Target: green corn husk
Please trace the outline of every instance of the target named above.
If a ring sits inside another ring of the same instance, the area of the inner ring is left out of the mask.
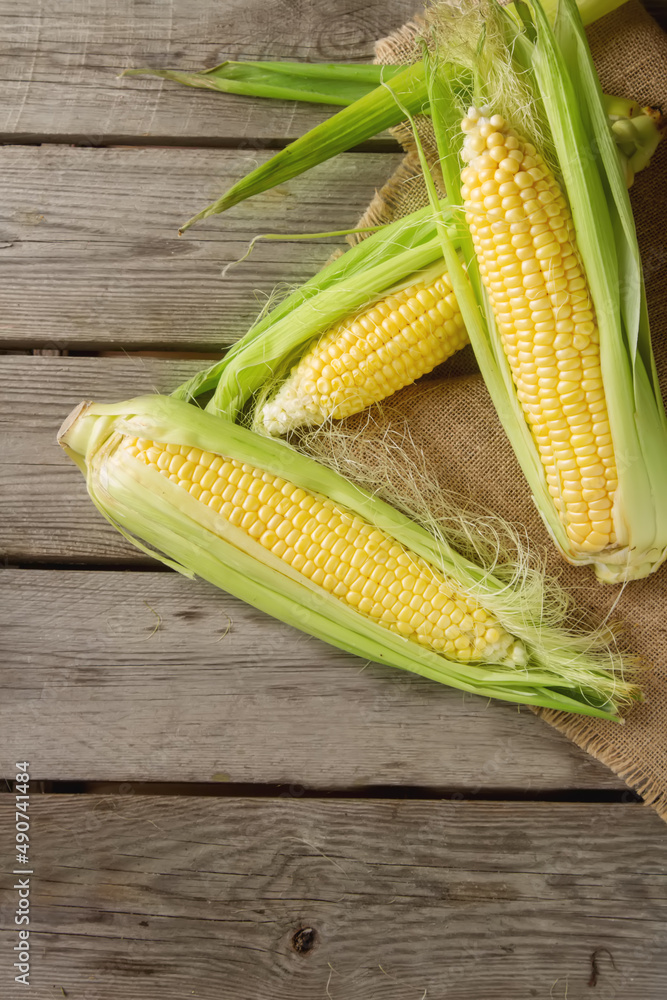
[[[647,112],[633,118],[620,118],[612,123],[612,132],[617,148],[627,187],[631,187],[634,181],[635,175],[647,167],[662,137],[661,118],[649,109]]]
[[[240,95],[281,100],[288,100],[344,106],[349,106],[395,76],[405,68],[401,66],[384,66],[372,64],[359,64],[234,61],[228,60],[210,69],[194,72],[165,69],[127,69],[120,76],[148,75],[177,82],[190,87]]]
[[[368,82],[379,69],[383,83],[352,103],[341,100],[347,107],[294,142],[231,187],[222,197],[187,221],[179,230],[180,235],[195,223],[212,215],[221,213],[248,198],[286,182],[311,168],[399,123],[404,117],[403,111],[430,113],[423,62],[406,67],[366,67],[370,72]],[[268,63],[224,63],[212,70],[197,74],[166,70],[128,70],[125,75],[136,75],[148,72],[194,86],[231,91],[265,97],[287,97],[307,101],[319,101],[318,90],[332,70],[330,66],[321,71],[316,64]],[[578,0],[584,24],[589,24],[620,6],[625,0]],[[262,74],[269,78],[271,71],[261,69],[270,65],[277,78],[280,73],[291,79],[283,93],[271,92],[268,84],[262,94]],[[628,167],[629,184],[641,162],[647,163],[650,156]],[[339,74],[361,68],[334,64]],[[546,5],[551,17],[555,16],[556,2],[550,0]],[[331,94],[336,85],[327,84],[326,93]],[[522,8],[519,0],[513,7]],[[641,144],[647,145],[648,137]]]
[[[615,10],[624,4],[627,0],[576,0],[582,22],[586,27]],[[558,7],[559,0],[545,0],[543,7],[552,22],[555,18]]]
[[[548,620],[548,607],[555,594],[545,595],[540,577],[525,575],[513,584],[496,569],[484,569],[458,554],[443,538],[437,538],[382,501],[351,484],[337,474],[278,442],[258,435],[170,397],[148,396],[113,405],[80,404],[60,429],[59,442],[85,475],[89,494],[101,513],[138,547],[189,577],[199,576],[289,624],[345,650],[479,695],[606,718],[618,718],[619,709],[640,697],[637,688],[622,677],[620,657],[605,647],[597,650],[592,636],[576,636]],[[222,454],[281,477],[360,516],[453,579],[497,618],[515,640],[512,655],[502,663],[465,664],[448,658],[384,628],[309,580],[190,494],[119,447],[125,435]]]
[[[425,109],[428,103],[423,63],[417,63],[402,70],[388,82],[375,89],[295,141],[230,188],[219,200],[196,215],[180,228],[181,234],[198,221],[227,210],[247,198],[283,183],[339,153],[343,152],[401,121],[402,115],[395,98],[415,113]]]
[[[492,19],[497,38],[503,35],[507,64],[526,88],[546,141],[546,157],[560,172],[573,217],[577,240],[599,324],[602,374],[619,477],[614,506],[614,522],[619,545],[591,556],[573,550],[548,491],[543,465],[519,403],[487,294],[483,287],[469,232],[461,217],[455,250],[462,250],[468,272],[465,276],[447,232],[443,229],[443,249],[475,354],[500,418],[514,448],[546,526],[563,555],[574,564],[593,564],[601,582],[617,582],[640,578],[656,570],[667,556],[667,423],[652,352],[641,264],[623,168],[612,136],[599,83],[574,0],[563,0],[553,30],[538,0],[524,6],[521,23],[496,4],[473,1],[458,11],[478,12],[485,36]],[[449,203],[461,205],[460,182],[461,114],[450,86],[456,54],[440,36],[436,58],[442,62],[429,77],[430,99]],[[497,62],[485,53],[484,37],[479,37],[472,81],[470,65],[457,71],[469,80],[468,104],[486,105],[515,123],[522,107],[506,107],[515,93],[500,76],[493,78]]]
[[[191,400],[212,389],[216,391],[205,409],[231,420],[237,420],[248,402],[298,354],[302,353],[315,338],[336,322],[385,294],[389,288],[402,282],[421,268],[427,267],[443,257],[431,211],[426,208],[383,228],[331,262],[259,320],[242,339],[229,350],[223,359],[179,387],[172,395],[177,399]]]

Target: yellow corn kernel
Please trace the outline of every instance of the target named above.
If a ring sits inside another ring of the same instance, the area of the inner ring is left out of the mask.
[[[598,517],[596,504],[603,499],[610,510],[617,478],[601,376],[599,341],[594,310],[578,254],[573,223],[559,183],[538,152],[496,115],[492,125],[480,112],[463,120],[462,129],[466,134],[462,155],[467,164],[462,173],[464,206],[482,276],[489,295],[518,396],[540,454],[551,495],[574,549],[595,553],[615,544],[616,538],[611,517]],[[488,176],[487,153],[501,164]],[[502,199],[493,217],[489,207],[497,197]],[[490,239],[492,222],[499,227],[497,239]],[[509,182],[504,174],[506,168],[513,177]]]
[[[451,658],[478,661],[501,661],[508,655],[514,641],[494,617],[441,572],[367,522],[340,509],[325,498],[309,493],[262,470],[206,452],[197,457],[188,452],[188,478],[182,476],[183,462],[175,472],[170,472],[174,455],[165,445],[147,440],[126,438],[123,445],[130,455],[160,472],[210,509],[316,585],[394,632],[431,648]],[[603,507],[596,511],[595,532],[603,531],[607,520]],[[214,477],[216,494],[204,487]],[[161,455],[168,455],[169,466],[161,469]],[[277,496],[282,498],[277,504],[271,502]]]
[[[338,324],[325,333],[295,366],[274,397],[264,405],[261,416],[265,429],[272,435],[285,434],[300,426],[316,426],[330,418],[339,419],[352,415],[385,398],[429,372],[465,345],[468,338],[448,274],[444,273],[429,283],[417,283],[386,298],[355,318]]]

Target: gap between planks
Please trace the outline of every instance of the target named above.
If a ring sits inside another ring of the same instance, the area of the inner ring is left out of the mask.
[[[0,133],[0,145],[19,146],[66,145],[70,148],[90,149],[169,148],[199,150],[215,150],[246,151],[250,149],[259,153],[268,151],[275,152],[283,149],[294,139],[260,139],[242,140],[236,137],[203,137],[190,139],[167,135],[150,136],[113,134],[96,137],[95,141],[80,133],[51,135],[45,134],[18,133]],[[396,154],[402,152],[400,144],[388,134],[383,134],[350,147],[344,152],[362,154]],[[332,114],[341,108],[334,107],[330,110]]]
[[[626,804],[643,802],[640,795],[629,789],[566,788],[562,789],[522,789],[514,787],[481,789],[473,794],[453,788],[404,785],[370,785],[354,787],[328,787],[309,788],[297,783],[286,784],[236,783],[228,781],[228,774],[219,774],[215,780],[208,782],[190,782],[54,781],[41,779],[33,784],[31,794],[121,796],[129,795],[204,798],[282,798],[286,796],[302,799],[355,799],[429,801],[523,802],[612,803]],[[13,794],[17,782],[0,778],[6,786],[0,788],[0,794]]]

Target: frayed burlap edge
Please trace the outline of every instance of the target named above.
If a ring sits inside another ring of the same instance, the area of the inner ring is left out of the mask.
[[[421,32],[425,23],[423,18],[417,14],[390,35],[376,41],[374,63],[384,65],[399,65],[401,61],[401,54],[410,53],[414,50],[415,37]]]
[[[630,759],[626,751],[612,745],[605,734],[594,731],[594,720],[581,716],[541,709],[533,709],[537,715],[619,776],[628,786],[642,797],[645,805],[653,808],[662,819],[667,821],[667,795],[656,779],[642,770],[643,766]]]

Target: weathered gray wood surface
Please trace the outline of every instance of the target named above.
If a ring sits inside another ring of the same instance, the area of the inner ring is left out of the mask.
[[[300,61],[370,61],[375,39],[401,25],[420,5],[414,0],[371,0],[363,4],[350,0],[247,0],[200,0],[195,6],[187,0],[118,0],[104,5],[93,0],[1,0],[0,81],[4,97],[0,111],[0,138],[34,142],[53,138],[95,145],[131,140],[145,144],[167,142],[182,144],[282,143],[294,139],[332,113],[330,108],[286,102],[246,100],[149,78],[117,78],[122,69],[152,66],[192,70],[216,65],[225,59],[288,59]]]
[[[119,149],[84,149],[45,145],[0,148],[0,202],[4,207],[0,220],[0,346],[90,349],[144,347],[175,350],[217,350],[243,335],[277,284],[299,284],[318,271],[344,237],[315,241],[259,242],[249,259],[221,274],[226,265],[243,257],[252,238],[260,233],[303,234],[344,230],[354,226],[377,187],[383,184],[400,160],[400,154],[345,154],[308,174],[205,222],[179,239],[178,226],[270,154],[239,150],[125,148]]]
[[[152,565],[152,561],[134,548],[106,522],[90,502],[81,473],[56,444],[57,431],[70,410],[85,398],[108,403],[152,392],[170,393],[178,384],[208,364],[202,360],[176,361],[136,356],[112,358],[0,356],[0,426],[3,436],[0,448],[0,555],[16,564],[90,562],[115,566]]]
[[[203,584],[153,570],[93,511],[80,475],[55,446],[55,430],[80,398],[119,399],[147,391],[169,391],[204,362],[126,358],[4,357],[0,365],[0,552],[9,564],[54,567],[3,570],[0,580],[0,726],[4,776],[18,757],[31,759],[33,779],[117,782],[125,795],[37,795],[32,797],[32,997],[169,1000],[191,996],[222,1000],[518,1000],[529,998],[656,1000],[666,995],[664,826],[653,813],[631,803],[481,802],[484,797],[624,787],[616,777],[525,710],[483,702],[329,649]],[[412,14],[413,0],[358,5],[351,0],[230,0],[117,2],[0,0],[0,140],[48,144],[0,149],[0,348],[97,351],[216,352],[242,334],[276,283],[302,281],[320,266],[343,239],[259,244],[249,261],[220,276],[258,231],[306,233],[350,226],[397,163],[386,136],[369,144],[374,153],[348,154],[177,239],[176,226],[268,154],[330,114],[330,109],[238,99],[148,79],[117,79],[117,70],[138,65],[211,66],[225,57],[367,60],[374,39]],[[0,891],[1,995],[12,1000],[26,992],[11,982],[16,894],[9,874]],[[328,789],[368,792],[372,785],[473,799],[460,802],[314,798]],[[145,782],[214,782],[220,797],[144,797]],[[12,872],[13,798],[0,797],[0,856]],[[282,798],[239,799],[236,784],[281,787]]]
[[[203,365],[199,362],[172,362],[146,358],[115,359],[7,356],[0,359],[0,425],[3,429],[0,456],[0,551],[10,561],[89,561],[134,564],[149,563],[106,522],[89,501],[82,475],[56,444],[57,430],[69,411],[83,399],[111,402],[155,391],[169,392]]]
[[[298,632],[199,581],[193,582],[171,573],[137,573],[4,570],[0,575],[0,728],[4,745],[30,757],[32,778],[59,780],[164,781],[270,783],[312,788],[402,785],[486,794],[514,789],[529,793],[566,788],[623,788],[621,780],[526,710],[467,696],[411,675],[363,661]]]
[[[63,995],[94,1000],[179,1000],[191,996],[212,1000],[518,1000],[533,998],[663,1000],[667,987],[667,951],[665,947],[667,848],[660,819],[642,806],[577,804],[207,799],[128,796],[42,796],[32,798],[32,995],[39,1000]],[[11,874],[3,880],[4,954],[9,955],[17,935],[11,919],[16,897]],[[6,796],[0,806],[2,843],[11,842],[14,804]],[[8,981],[2,995],[11,1000],[28,992]]]

